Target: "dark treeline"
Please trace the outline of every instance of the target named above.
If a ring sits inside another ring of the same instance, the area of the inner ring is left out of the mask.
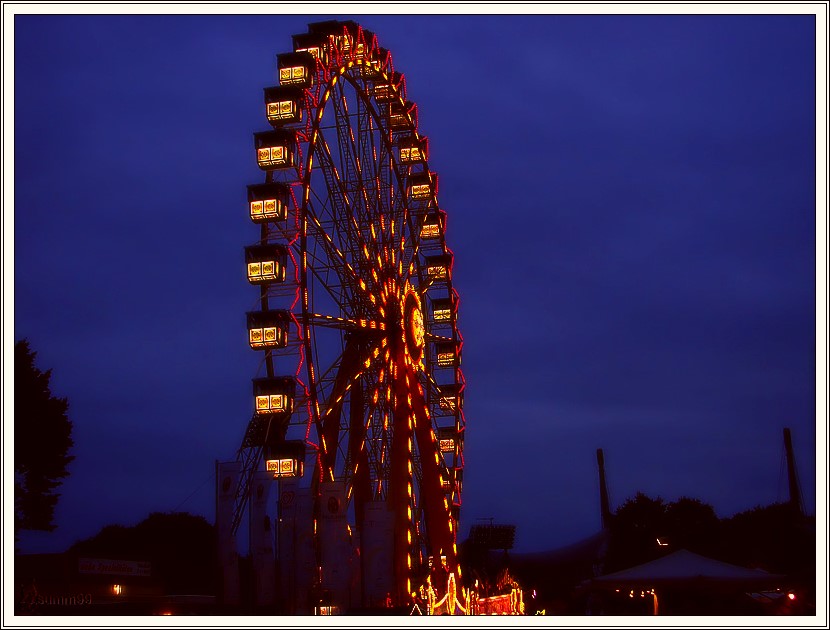
[[[711,506],[696,499],[685,497],[670,503],[639,493],[620,506],[611,519],[607,554],[603,572],[608,573],[653,560],[669,552],[684,549],[712,558],[733,564],[813,580],[815,576],[815,517],[805,517],[789,503],[778,503],[752,509],[727,518],[718,518]]]
[[[135,526],[107,525],[93,537],[76,543],[70,548],[68,553],[82,557],[145,561],[150,562],[153,577],[161,583],[167,594],[194,594],[207,595],[216,593],[217,573],[216,539],[214,527],[203,517],[180,512],[172,513],[154,513]]]

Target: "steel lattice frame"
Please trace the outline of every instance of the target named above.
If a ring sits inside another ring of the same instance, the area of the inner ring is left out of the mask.
[[[404,77],[395,72],[389,52],[379,47],[375,36],[351,21],[310,24],[308,33],[294,36],[294,52],[278,56],[281,87],[266,89],[266,115],[286,147],[279,164],[265,164],[276,140],[257,141],[258,163],[266,172],[266,183],[285,186],[285,216],[261,221],[260,247],[284,247],[285,278],[260,283],[260,311],[284,310],[289,332],[281,347],[264,347],[265,378],[288,375],[295,379],[293,411],[253,415],[238,455],[243,468],[234,517],[234,530],[238,527],[255,470],[262,467],[264,445],[302,439],[312,454],[304,480],[318,497],[321,482],[343,481],[347,492],[349,529],[358,542],[364,503],[384,500],[394,513],[394,557],[395,596],[400,600],[416,589],[430,556],[445,555],[449,570],[457,572],[456,536],[460,506],[465,423],[462,406],[464,383],[460,365],[462,340],[457,327],[458,296],[452,285],[452,254],[445,242],[446,214],[438,207],[437,176],[429,170],[426,139],[417,129],[417,106],[407,101]]]

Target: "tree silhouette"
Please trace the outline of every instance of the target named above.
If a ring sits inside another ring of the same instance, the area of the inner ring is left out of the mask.
[[[152,575],[162,583],[167,593],[184,594],[212,594],[216,592],[217,565],[215,528],[202,517],[181,512],[165,513],[155,512],[135,526],[107,525],[91,538],[75,543],[69,550],[75,555],[113,559],[150,561]]]
[[[712,556],[717,553],[720,534],[720,522],[712,506],[697,499],[686,497],[681,498],[667,505],[664,517],[664,526],[662,535],[666,537],[665,541],[672,550],[685,549],[706,556]]]
[[[653,499],[640,492],[621,505],[611,520],[609,549],[606,559],[606,572],[622,569],[652,560],[672,551],[684,549],[703,555],[714,556],[720,548],[721,532],[721,523],[711,506],[695,498],[683,497],[674,502],[666,503],[659,497]]]
[[[654,559],[660,555],[662,551],[657,542],[658,536],[665,535],[664,525],[666,506],[660,497],[653,499],[640,492],[627,500],[618,508],[611,520],[609,548],[606,558],[606,572],[614,571]]]
[[[68,403],[66,398],[54,398],[50,391],[51,369],[42,373],[35,365],[36,354],[29,346],[28,341],[24,339],[15,344],[14,385],[14,404],[15,538],[20,530],[32,530],[51,531],[55,528],[54,519],[54,510],[60,495],[55,490],[68,475],[67,466],[75,458],[67,453],[74,444],[71,438],[72,424],[67,415]]]

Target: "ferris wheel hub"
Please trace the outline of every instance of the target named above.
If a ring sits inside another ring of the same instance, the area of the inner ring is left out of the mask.
[[[413,290],[410,286],[404,296],[402,308],[405,341],[407,350],[410,356],[416,363],[421,361],[423,355],[425,336],[425,332],[423,316],[420,299],[414,289]]]

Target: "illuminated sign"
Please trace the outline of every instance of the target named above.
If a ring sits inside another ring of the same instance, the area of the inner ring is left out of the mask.
[[[434,214],[424,218],[420,235],[422,240],[427,239],[437,239],[440,235],[440,222],[438,217]]]
[[[445,279],[447,276],[447,270],[445,265],[432,265],[427,267],[427,273],[431,278],[436,279]]]
[[[308,80],[309,74],[308,69],[304,66],[293,66],[291,67],[284,67],[279,69],[279,79],[281,85],[292,85],[305,84]]]
[[[267,310],[265,311],[255,311],[246,314],[250,345],[253,349],[285,347],[287,343],[288,329],[288,312]]]
[[[286,338],[284,329],[274,326],[269,327],[257,328],[249,328],[249,343],[252,348],[277,347],[284,347],[286,344]]]
[[[394,128],[407,126],[410,122],[409,115],[405,112],[395,112],[390,114],[390,126]]]
[[[247,266],[247,277],[250,283],[261,283],[277,281],[282,282],[285,278],[285,264],[286,252],[280,245],[262,245],[246,247],[245,255]]]
[[[451,438],[439,439],[439,448],[441,452],[454,452],[455,448],[455,440]]]
[[[395,86],[387,83],[382,83],[374,86],[372,93],[375,99],[379,102],[386,102],[394,100],[397,96],[397,90]]]
[[[265,200],[250,201],[250,211],[251,219],[255,221],[262,220],[281,220],[285,218],[285,208],[281,201],[277,199],[265,199]]]
[[[284,270],[281,266],[278,261],[270,260],[262,261],[248,263],[248,280],[253,283],[265,281],[284,280]]]
[[[440,366],[445,367],[452,365],[456,365],[458,362],[458,355],[456,352],[455,347],[451,344],[441,343],[443,344],[438,344],[438,348],[436,350],[436,357]]]
[[[296,49],[296,52],[306,52],[313,56],[316,59],[320,59],[322,56],[322,48],[319,46],[311,46],[313,47],[301,48]]]
[[[415,184],[410,187],[410,195],[412,199],[420,200],[427,199],[431,198],[431,187],[429,183],[423,184]]]
[[[408,163],[421,161],[423,158],[422,153],[420,148],[416,146],[411,147],[401,147],[399,153],[401,162]]]
[[[457,397],[454,395],[442,395],[439,399],[439,407],[444,410],[454,412],[457,410]]]
[[[302,118],[302,110],[295,101],[291,100],[281,100],[283,101],[269,102],[266,105],[267,120],[272,121],[286,121],[299,122]]]
[[[302,476],[303,472],[303,463],[297,460],[288,458],[289,459],[280,459],[266,460],[266,471],[274,473],[274,478],[287,477]]]
[[[269,147],[257,148],[257,162],[260,167],[275,166],[291,166],[293,163],[293,155],[286,146],[273,146]]]
[[[285,394],[271,394],[269,395],[256,395],[255,400],[256,412],[259,414],[277,413],[291,411],[291,399]]]

